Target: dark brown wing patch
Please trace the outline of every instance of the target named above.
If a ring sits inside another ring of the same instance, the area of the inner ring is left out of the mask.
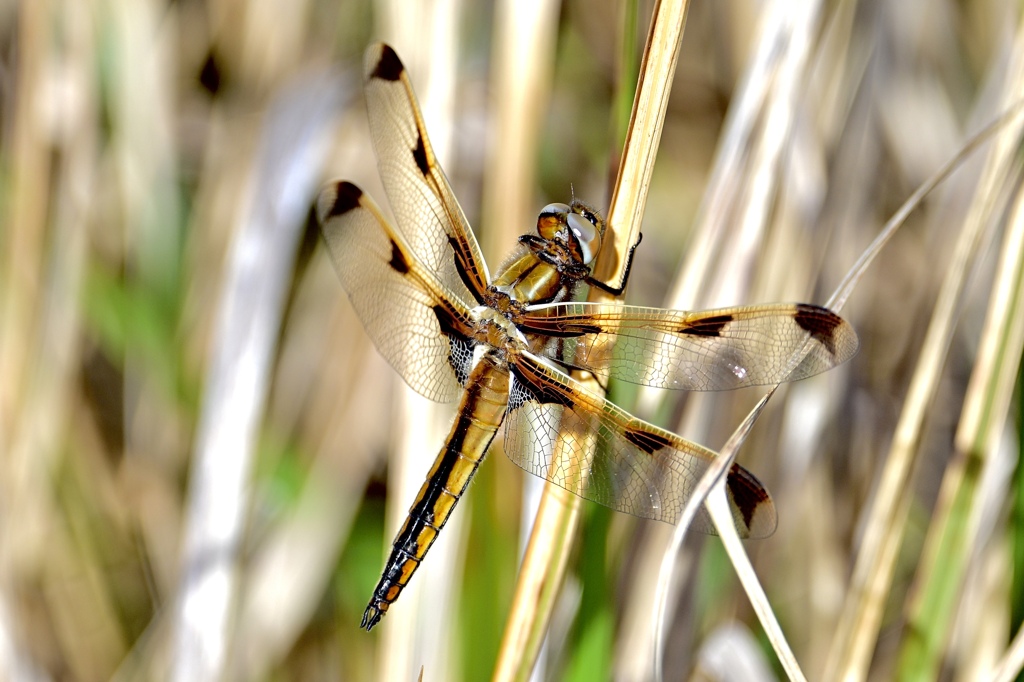
[[[690,335],[709,337],[718,337],[726,326],[733,321],[733,315],[719,315],[702,319],[695,323],[680,328],[679,333]]]
[[[417,145],[413,152],[414,161],[424,177],[428,176],[430,172],[430,166],[428,162],[424,141],[421,134],[417,139]]]
[[[351,183],[346,181],[342,181],[335,184],[334,188],[335,196],[327,215],[320,217],[321,221],[334,217],[340,216],[358,207],[362,196],[362,192],[358,187]]]
[[[843,320],[830,310],[818,306],[807,304],[797,304],[795,318],[798,325],[824,346],[833,355],[837,352],[835,336],[836,329],[843,324]]]
[[[449,336],[455,335],[462,336],[461,332],[454,318],[448,308],[441,305],[434,305],[432,310],[437,320],[442,332]]]
[[[462,332],[460,326],[449,309],[442,305],[436,305],[432,309],[441,330],[449,340],[450,350],[448,361],[461,385],[466,385],[472,364],[474,341]]]
[[[753,474],[737,464],[733,464],[727,477],[727,485],[734,515],[738,513],[741,517],[736,521],[741,521],[748,531],[751,537],[766,537],[774,533],[777,525],[777,517],[770,497],[763,486]]]
[[[400,247],[396,242],[392,241],[391,243],[392,251],[392,256],[389,262],[389,267],[400,274],[406,274],[409,270],[409,265],[401,251]]]
[[[555,404],[570,408],[576,407],[568,392],[559,391],[556,386],[552,385],[541,377],[528,376],[519,365],[510,365],[510,371],[515,377],[541,405]],[[518,405],[510,403],[510,409],[515,409]]]
[[[401,78],[404,68],[400,60],[397,55],[391,47],[387,45],[382,45],[380,58],[371,73],[371,78],[377,78],[388,81],[397,81]]]
[[[671,447],[671,441],[659,434],[648,431],[636,430],[626,430],[623,434],[626,440],[647,454],[652,454],[667,447]]]
[[[526,332],[536,332],[552,338],[572,338],[590,334],[600,334],[608,331],[601,324],[580,323],[560,324],[558,318],[538,318],[525,314],[514,320],[519,328]]]

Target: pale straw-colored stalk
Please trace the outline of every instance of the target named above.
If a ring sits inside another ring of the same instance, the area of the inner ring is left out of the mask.
[[[1024,308],[1022,266],[1024,262],[1024,194],[1021,190],[1020,174],[1010,171],[1005,175],[1016,183],[1009,221],[1000,250],[1001,256],[992,289],[988,310],[954,442],[953,458],[946,469],[916,578],[916,585],[908,600],[909,616],[897,672],[902,680],[929,680],[935,678],[946,655],[950,633],[957,616],[959,602],[965,597],[964,580],[970,565],[980,562],[986,543],[980,526],[984,511],[993,504],[1001,505],[1005,495],[984,495],[981,488],[984,472],[1002,465],[996,454],[1005,425],[1024,347]]]
[[[95,101],[88,64],[94,53],[93,24],[83,4],[41,2],[20,8],[13,138],[12,187],[5,210],[4,246],[0,254],[0,415],[0,679],[46,679],[41,669],[26,653],[32,641],[25,619],[12,607],[19,602],[17,586],[38,574],[56,582],[75,575],[89,574],[88,587],[77,592],[77,603],[92,610],[97,636],[90,647],[65,634],[60,640],[68,655],[67,668],[79,675],[95,673],[117,663],[126,646],[118,635],[111,595],[98,577],[88,552],[76,551],[75,529],[62,529],[58,521],[62,504],[49,487],[74,416],[82,313],[79,300],[84,281],[98,148]],[[48,39],[50,23],[59,11],[70,21],[60,49]],[[55,599],[55,616],[74,627],[77,614],[67,600],[63,610]],[[51,164],[51,149],[59,146],[65,152]],[[63,564],[51,561],[56,554],[67,558]]]
[[[688,1],[659,2],[655,4],[624,149],[607,216],[608,233],[594,272],[596,277],[614,285],[621,282],[626,255],[638,237],[685,24]],[[510,680],[526,679],[534,665],[557,592],[563,580],[566,563],[578,522],[580,500],[552,483],[544,488],[533,533],[523,561],[515,604],[527,601],[530,606],[514,607],[508,624],[495,679]],[[589,300],[608,300],[607,296],[593,287]],[[592,390],[601,390],[596,381],[583,379]]]

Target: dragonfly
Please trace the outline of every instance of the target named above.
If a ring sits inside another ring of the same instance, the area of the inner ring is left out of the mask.
[[[391,46],[376,44],[367,49],[364,66],[366,104],[378,168],[396,220],[393,224],[371,198],[351,182],[336,181],[322,188],[315,207],[329,255],[350,301],[377,349],[412,389],[437,402],[459,401],[457,416],[397,536],[360,626],[369,631],[378,624],[412,577],[461,498],[499,430],[503,427],[504,451],[517,466],[583,498],[638,517],[675,523],[716,452],[631,415],[569,374],[578,369],[602,381],[613,379],[648,386],[686,390],[722,390],[801,379],[827,370],[851,358],[858,346],[852,325],[828,309],[810,304],[770,304],[691,312],[576,300],[581,286],[596,286],[617,295],[624,289],[633,255],[629,252],[621,287],[615,288],[590,276],[607,228],[600,213],[580,200],[550,204],[540,211],[535,231],[520,237],[517,249],[492,279],[474,234],[432,149],[408,72]],[[752,473],[735,463],[727,474],[726,489],[736,527],[742,537],[766,537],[774,532],[778,518],[770,494]],[[705,509],[693,524],[700,531],[715,533]]]

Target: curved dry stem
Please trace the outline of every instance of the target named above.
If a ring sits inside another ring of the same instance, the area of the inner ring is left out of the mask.
[[[735,107],[731,112],[704,203],[698,240],[690,250],[683,276],[677,281],[670,307],[682,307],[707,291],[709,256],[728,239],[730,260],[735,261],[728,277],[722,272],[712,300],[742,301],[749,289],[754,260],[762,242],[777,189],[779,163],[795,117],[800,83],[808,70],[812,44],[821,8],[819,3],[804,3],[796,13],[790,3],[778,2],[765,6],[757,51],[744,80]],[[724,500],[723,477],[773,389],[739,426],[688,502],[665,555],[659,575],[654,655],[656,677],[661,680],[665,624],[670,616],[667,601],[672,568],[686,531],[715,480]],[[781,662],[792,679],[803,679],[803,675],[775,617],[740,542],[730,514],[716,516],[714,506],[708,505],[734,566]],[[733,231],[726,230],[726,218],[737,199],[741,208],[738,224]],[[758,142],[749,149],[755,136]]]

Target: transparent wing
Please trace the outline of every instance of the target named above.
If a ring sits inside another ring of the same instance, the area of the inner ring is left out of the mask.
[[[474,344],[469,336],[470,317],[466,303],[446,289],[415,256],[369,196],[351,183],[337,182],[323,189],[317,201],[317,213],[331,258],[340,279],[367,332],[380,352],[414,390],[433,400],[447,402],[457,398],[467,379],[471,364]]]
[[[696,484],[716,453],[635,417],[592,392],[567,375],[524,353],[513,359],[509,409],[505,419],[505,452],[518,466],[584,498],[635,516],[676,523]],[[772,498],[756,478],[737,464],[728,475],[727,488],[737,528],[742,537],[765,537],[773,533],[778,522]],[[693,526],[702,532],[714,533],[714,527],[703,507]]]
[[[533,306],[515,323],[523,330],[552,338],[537,342],[533,350],[569,366],[589,371],[597,375],[649,386],[687,390],[724,390],[800,379],[831,369],[854,355],[859,344],[853,326],[826,308],[804,304],[774,304],[694,312],[594,303],[562,303]],[[798,352],[804,347],[807,351],[801,360]]]
[[[413,251],[444,286],[464,299],[482,304],[489,277],[479,246],[432,150],[423,119],[407,72],[392,48],[384,44],[375,44],[368,49],[365,58],[365,90],[371,134],[378,159],[379,171],[399,228]]]

